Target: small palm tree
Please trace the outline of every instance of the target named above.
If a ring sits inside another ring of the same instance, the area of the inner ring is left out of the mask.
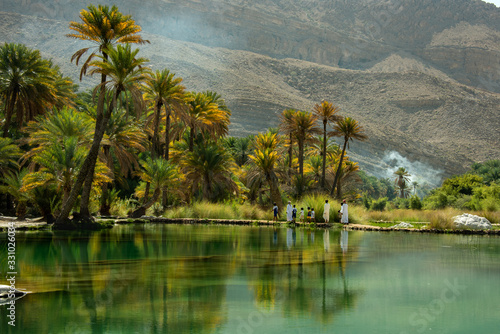
[[[337,114],[339,110],[339,107],[335,106],[330,102],[324,101],[320,104],[316,104],[313,109],[313,112],[318,118],[322,123],[323,127],[323,141],[322,164],[322,169],[321,186],[324,190],[326,187],[325,179],[326,177],[326,162],[327,158],[326,156],[327,142],[327,136],[328,138],[327,127],[328,123],[333,124],[341,118]]]
[[[399,194],[400,198],[406,198],[408,195],[408,191],[410,180],[411,175],[404,167],[400,167],[392,174],[395,175],[395,184],[396,186],[399,190]]]
[[[11,173],[6,174],[3,180],[4,184],[2,186],[0,183],[0,193],[7,193],[12,196],[15,200],[16,204],[16,216],[19,220],[23,220],[26,214],[27,210],[27,204],[30,199],[28,193],[21,191],[23,183],[23,179],[29,171],[25,168],[19,172]]]
[[[197,145],[193,152],[188,152],[185,156],[181,163],[185,174],[186,179],[191,185],[192,193],[199,187],[201,187],[203,199],[210,201],[214,201],[219,197],[216,191],[216,187],[220,190],[231,194],[238,191],[237,185],[233,178],[233,173],[235,166],[232,158],[226,150],[215,143],[210,143],[203,145]]]
[[[0,138],[0,174],[5,176],[8,172],[18,170],[18,165],[17,160],[21,155],[21,151],[17,145],[13,144],[13,141],[9,138]]]
[[[340,171],[345,153],[349,140],[354,140],[354,139],[362,141],[366,140],[367,136],[363,133],[364,131],[363,127],[361,127],[357,121],[349,117],[341,119],[337,121],[330,135],[344,138],[344,142],[341,155],[335,177],[332,187],[331,191],[331,195],[333,195],[337,186],[340,176]]]
[[[136,218],[145,215],[147,209],[157,202],[161,194],[161,190],[168,186],[172,187],[176,183],[180,183],[180,173],[177,166],[170,161],[168,161],[162,158],[152,159],[148,157],[146,160],[141,163],[142,169],[140,176],[142,181],[147,182],[153,190],[153,195],[151,199],[147,201],[140,207],[130,214],[131,217]]]
[[[254,140],[254,144],[255,148],[254,153],[249,156],[253,164],[253,170],[252,168],[250,179],[254,178],[258,178],[262,174],[269,186],[271,201],[278,204],[279,209],[283,207],[281,196],[278,183],[278,178],[275,167],[279,159],[279,155],[276,149],[279,142],[277,134],[273,134],[269,132],[267,133],[257,135]]]

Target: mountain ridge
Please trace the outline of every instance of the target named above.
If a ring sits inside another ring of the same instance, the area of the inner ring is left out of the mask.
[[[283,54],[279,58],[249,50],[235,50],[169,38],[149,31],[145,24],[143,36],[151,41],[150,45],[141,46],[141,55],[149,58],[154,68],[168,68],[182,78],[189,90],[214,90],[222,94],[233,113],[231,131],[232,135],[247,135],[277,125],[277,115],[285,108],[311,110],[315,103],[328,99],[341,107],[341,113],[355,118],[365,127],[370,138],[369,142],[352,144],[349,154],[370,173],[380,176],[391,166],[383,161],[389,152],[398,152],[414,163],[419,162],[445,176],[463,172],[472,162],[496,159],[500,156],[500,139],[494,135],[500,129],[499,116],[500,94],[489,92],[483,88],[495,88],[493,77],[487,78],[484,85],[462,82],[466,79],[455,78],[445,66],[434,66],[419,55],[396,48],[384,50],[386,56],[364,62],[358,69],[342,68],[340,58],[336,64],[326,64],[303,60]],[[43,54],[61,66],[65,74],[77,78],[78,68],[69,62],[72,53],[88,44],[64,37],[69,32],[68,21],[45,19],[11,13],[0,13],[0,28],[3,33],[2,42],[20,42],[41,50]],[[481,28],[472,26],[474,30],[496,32],[491,27]],[[94,82],[86,78],[82,87],[90,88]],[[79,8],[70,18],[76,21]],[[201,8],[200,2],[188,1]],[[457,35],[456,31],[452,30],[444,33]],[[469,29],[465,23],[459,29]]]

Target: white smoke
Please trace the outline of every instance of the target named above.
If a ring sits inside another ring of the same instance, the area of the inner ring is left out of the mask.
[[[443,175],[443,171],[435,169],[427,164],[419,161],[411,161],[404,157],[398,152],[395,151],[385,152],[381,165],[385,165],[385,178],[394,179],[394,172],[398,170],[401,166],[405,168],[411,176],[410,177],[411,182],[417,181],[420,186],[428,184],[434,187],[438,187],[441,186]]]

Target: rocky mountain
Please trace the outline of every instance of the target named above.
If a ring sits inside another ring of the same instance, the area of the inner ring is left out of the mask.
[[[149,58],[154,68],[167,67],[183,78],[189,90],[212,89],[222,94],[233,112],[231,132],[235,135],[246,135],[277,125],[277,115],[285,108],[309,109],[325,98],[340,106],[343,114],[356,118],[365,127],[370,138],[368,142],[351,144],[350,155],[370,172],[380,176],[400,161],[390,158],[395,151],[412,166],[419,166],[417,173],[428,178],[463,172],[471,162],[500,158],[500,9],[480,1],[468,0],[343,0],[331,1],[309,0],[223,0],[147,1],[114,1],[122,12],[132,14],[152,44],[141,47],[141,54]],[[43,0],[2,0],[0,18],[0,42],[21,42],[38,49],[58,63],[66,74],[77,78],[78,68],[69,62],[71,55],[86,44],[65,37],[69,20],[77,20],[82,5],[76,0],[47,1]],[[92,80],[85,79],[81,87],[92,87]]]

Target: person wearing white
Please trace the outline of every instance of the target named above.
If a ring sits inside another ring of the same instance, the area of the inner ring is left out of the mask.
[[[341,223],[344,224],[348,224],[348,206],[345,199],[344,199],[342,204],[341,207],[340,214],[341,212]]]
[[[330,203],[329,205],[328,200],[325,200],[324,210],[323,217],[325,221],[325,223],[329,223],[330,209]]]
[[[293,208],[290,201],[289,200],[286,210],[287,218],[287,222],[292,222],[293,218],[292,216],[293,210]]]

